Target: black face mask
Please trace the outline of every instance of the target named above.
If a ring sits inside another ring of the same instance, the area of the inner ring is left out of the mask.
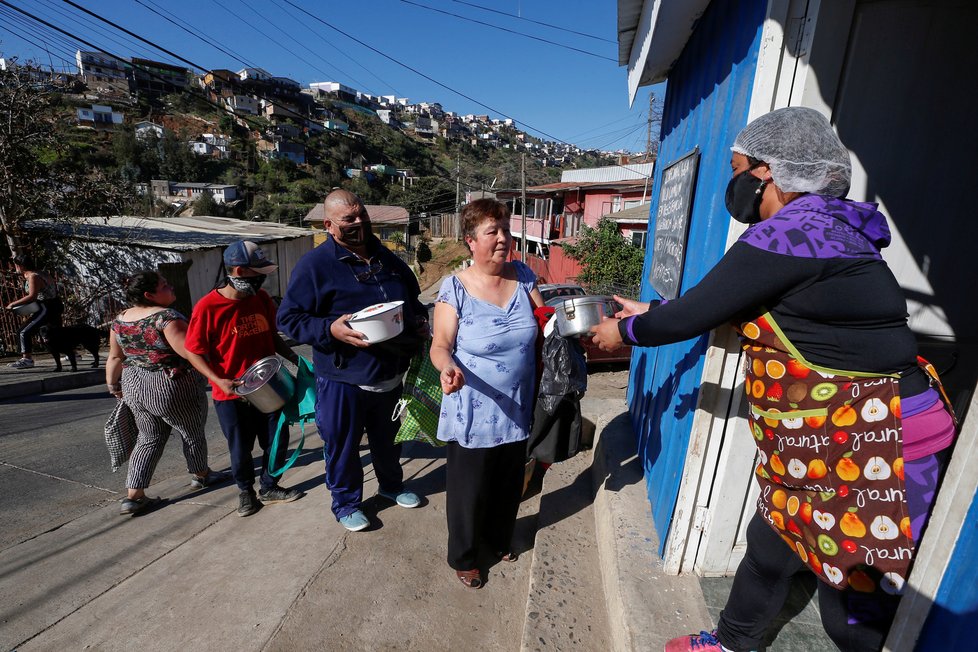
[[[233,288],[238,291],[250,295],[256,294],[263,284],[266,279],[266,275],[259,275],[251,277],[236,277],[228,276],[228,281]]]
[[[365,223],[362,222],[352,226],[340,226],[339,229],[342,236],[343,243],[354,246],[358,246],[366,242],[372,233],[371,225],[369,222]]]
[[[760,222],[762,218],[759,212],[764,190],[768,182],[758,178],[751,174],[751,168],[735,176],[729,181],[725,194],[725,205],[732,218],[744,224],[754,224]]]

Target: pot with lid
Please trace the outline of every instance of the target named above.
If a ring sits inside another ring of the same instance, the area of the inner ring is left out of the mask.
[[[557,334],[563,337],[584,336],[590,334],[590,329],[599,324],[605,317],[613,317],[615,313],[615,306],[610,296],[582,296],[580,297],[570,297],[555,307],[555,327]]]
[[[403,332],[403,301],[392,301],[369,306],[352,315],[348,320],[348,324],[351,328],[364,334],[366,342],[373,344],[386,341],[395,337]]]
[[[247,371],[237,380],[241,383],[234,388],[236,394],[244,398],[260,411],[267,414],[273,413],[280,409],[292,398],[295,387],[295,379],[284,365],[282,360],[276,356],[272,355],[259,360],[249,367]]]

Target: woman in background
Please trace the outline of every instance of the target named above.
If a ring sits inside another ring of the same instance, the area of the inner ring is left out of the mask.
[[[18,369],[28,369],[34,367],[33,352],[33,337],[43,326],[60,327],[64,308],[58,293],[58,285],[49,274],[39,270],[30,256],[16,256],[14,262],[16,271],[24,276],[24,296],[8,304],[5,308],[10,309],[35,302],[39,305],[39,310],[31,315],[29,320],[20,330],[18,334],[21,358],[7,366]]]

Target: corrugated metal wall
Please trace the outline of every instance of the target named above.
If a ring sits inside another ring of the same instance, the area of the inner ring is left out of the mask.
[[[643,179],[653,174],[654,163],[643,163],[641,164],[627,164],[577,170],[565,170],[561,176],[561,182],[610,182],[634,179]]]
[[[649,231],[654,231],[662,169],[699,146],[701,154],[691,217],[681,293],[696,284],[723,254],[730,219],[722,200],[729,177],[730,142],[746,123],[761,31],[767,5],[766,0],[731,0],[712,3],[701,19],[668,79],[658,164],[656,168]],[[656,529],[664,546],[674,511],[695,410],[708,336],[704,335],[691,341],[655,348],[637,349],[633,358],[628,399],[638,440],[638,456],[642,459]],[[658,297],[647,281],[653,247],[648,246],[641,299],[646,301]]]

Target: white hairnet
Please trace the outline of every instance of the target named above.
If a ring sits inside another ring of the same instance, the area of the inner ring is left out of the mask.
[[[826,118],[815,110],[803,107],[786,107],[766,114],[749,123],[736,137],[732,150],[764,162],[769,165],[775,183],[783,192],[801,192],[842,197],[849,191],[851,176],[850,156]]]

